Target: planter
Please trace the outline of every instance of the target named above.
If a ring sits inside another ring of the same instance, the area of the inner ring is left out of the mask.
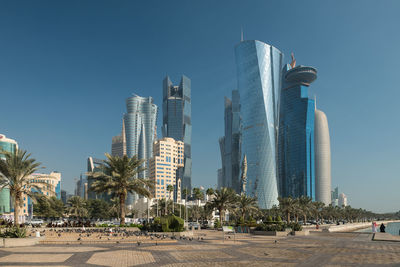
[[[286,231],[254,231],[253,234],[256,235],[274,236],[287,236],[288,234],[288,232]]]
[[[309,230],[303,230],[301,231],[292,231],[291,234],[295,236],[305,236],[309,235]]]
[[[36,238],[38,237],[30,237],[26,238],[1,238],[0,241],[0,247],[4,247],[6,248],[11,247],[15,247],[32,246],[37,244],[44,238],[42,237]]]

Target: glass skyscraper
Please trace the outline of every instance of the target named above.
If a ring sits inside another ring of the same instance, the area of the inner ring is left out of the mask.
[[[277,168],[277,149],[278,107],[280,95],[283,54],[277,48],[262,42],[254,40],[241,41],[235,48],[235,54],[237,67],[238,87],[240,93],[241,103],[242,131],[242,159],[246,154],[248,170],[247,173],[248,180],[246,188],[246,194],[257,197],[260,208],[270,208],[274,205],[278,205]]]
[[[4,155],[1,154],[1,151],[7,151],[5,152],[15,153],[18,148],[18,145],[16,141],[12,139],[6,138],[6,136],[1,134],[0,135],[0,160],[4,159]],[[10,212],[10,192],[8,188],[3,188],[5,189],[0,190],[0,214],[2,213],[6,213]]]
[[[135,95],[126,100],[127,111],[124,115],[124,119],[126,143],[126,153],[129,158],[137,155],[139,159],[145,159],[145,166],[148,167],[148,162],[153,154],[153,143],[156,138],[156,123],[158,108],[153,102],[153,97],[142,97]],[[135,199],[135,197],[128,193],[127,205],[132,205]],[[141,177],[148,177],[148,170],[147,170],[138,175]]]
[[[308,98],[308,85],[315,80],[317,71],[311,67],[299,66],[297,67],[286,65],[283,70],[282,75],[282,88],[280,104],[278,150],[279,192],[280,196],[297,198],[301,196],[307,196],[315,200],[315,171],[314,148],[314,116],[315,103],[313,99]]]
[[[232,100],[226,97],[225,98],[225,109],[224,113],[225,129],[225,136],[221,137],[219,141],[221,154],[222,170],[221,187],[226,187],[233,188],[238,193],[240,193],[240,181],[239,183],[240,175],[241,151],[241,138],[240,101],[239,90],[232,90]]]
[[[191,190],[192,163],[191,152],[191,136],[192,132],[191,113],[191,80],[187,77],[183,75],[180,82],[179,86],[174,86],[168,76],[163,80],[163,116],[162,133],[163,137],[170,137],[178,141],[184,142],[184,165],[183,169],[178,169],[177,178],[181,178],[182,184],[182,190],[185,189]]]

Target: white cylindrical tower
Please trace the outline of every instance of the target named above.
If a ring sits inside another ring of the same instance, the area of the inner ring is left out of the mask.
[[[326,205],[329,205],[331,202],[331,161],[330,140],[328,122],[325,113],[319,110],[315,110],[315,147],[314,145],[315,153],[315,185],[316,201],[322,202]]]

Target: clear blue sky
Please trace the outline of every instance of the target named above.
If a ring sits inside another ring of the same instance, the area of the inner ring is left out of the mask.
[[[112,136],[119,134],[122,115],[125,111],[125,99],[134,93],[143,96],[153,96],[157,105],[161,108],[162,80],[167,73],[176,84],[183,73],[192,79],[193,169],[193,185],[215,186],[217,169],[221,166],[218,139],[223,133],[223,100],[236,86],[236,70],[234,58],[234,45],[240,41],[240,29],[243,25],[245,39],[257,39],[273,45],[283,52],[287,63],[293,50],[298,64],[315,66],[318,70],[318,78],[310,90],[310,96],[317,95],[318,107],[327,114],[330,128],[332,156],[332,183],[348,196],[351,205],[376,211],[400,211],[400,143],[399,94],[400,2],[395,1],[160,1],[10,1],[2,0],[0,6],[0,132],[16,140],[47,168],[45,171],[57,170],[62,172],[64,189],[73,193],[73,181],[85,170],[87,156],[103,157],[104,152],[110,152]],[[162,122],[160,109],[158,125]]]

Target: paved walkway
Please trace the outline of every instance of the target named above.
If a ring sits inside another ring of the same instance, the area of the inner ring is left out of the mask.
[[[201,231],[204,239],[199,241],[196,237],[192,240],[179,240],[172,242],[150,242],[138,244],[134,243],[105,243],[87,244],[73,243],[61,245],[44,244],[32,247],[6,248],[0,249],[0,266],[172,266],[208,266],[308,266],[377,266],[381,265],[390,266],[400,266],[400,243],[392,242],[371,241],[372,234],[360,233],[321,233],[304,237],[286,237],[280,238],[242,234],[236,235],[236,241],[231,239],[222,240],[222,233],[213,231]]]

